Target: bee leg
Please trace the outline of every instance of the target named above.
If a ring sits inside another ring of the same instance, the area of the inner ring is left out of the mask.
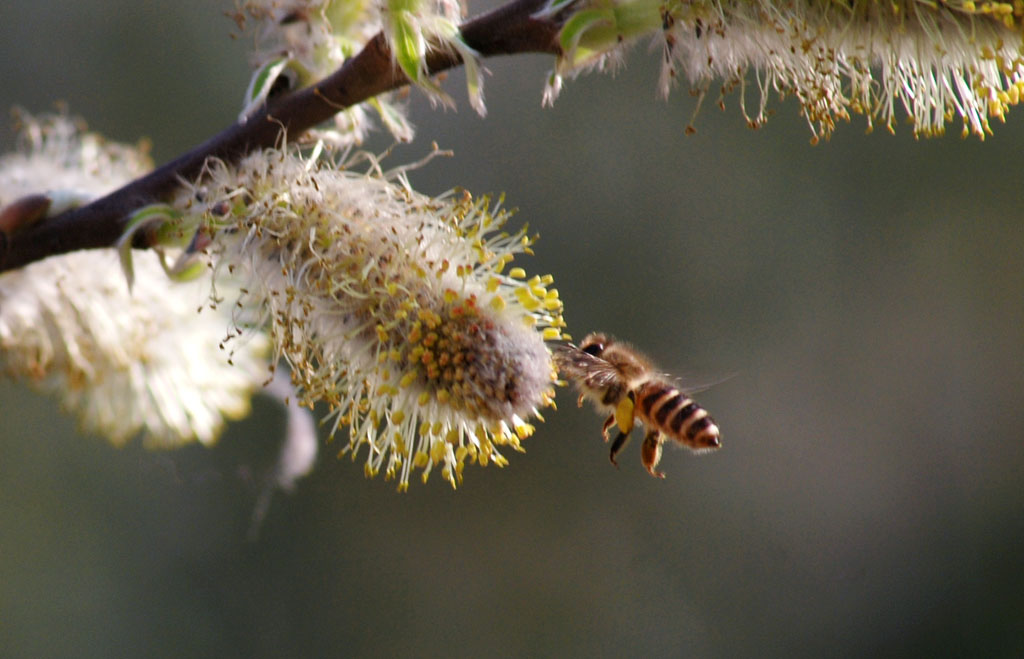
[[[610,461],[614,466],[618,467],[616,456],[626,444],[631,434],[623,432],[620,429],[613,442],[610,451]]]
[[[582,408],[585,399],[585,395],[584,394],[580,394],[577,400],[577,404],[578,408]]]
[[[614,413],[606,419],[602,428],[602,434],[605,442],[609,442],[609,435],[608,433],[612,426],[616,424]]]
[[[652,476],[659,478],[665,478],[665,474],[655,469],[661,459],[664,437],[660,431],[654,430],[649,430],[645,435],[641,451],[643,465]]]

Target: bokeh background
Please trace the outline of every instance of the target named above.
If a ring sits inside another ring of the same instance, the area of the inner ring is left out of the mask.
[[[664,482],[643,473],[635,438],[614,470],[599,436],[601,419],[562,391],[559,406],[506,469],[468,467],[459,492],[436,477],[402,495],[327,447],[314,473],[290,496],[276,496],[256,542],[245,540],[261,474],[274,455],[285,420],[272,403],[259,403],[253,418],[233,425],[217,446],[155,454],[81,435],[50,401],[15,383],[0,383],[0,654],[7,657],[361,656],[1020,656],[1024,651],[1024,369],[1024,112],[1016,109],[990,139],[915,140],[909,128],[866,135],[861,117],[816,147],[795,103],[772,101],[777,115],[759,132],[746,129],[734,94],[723,112],[706,103],[692,137],[683,136],[695,102],[682,88],[666,102],[655,97],[656,60],[640,46],[618,76],[589,76],[568,84],[553,109],[540,108],[547,57],[488,60],[486,121],[468,109],[458,72],[446,83],[459,99],[458,111],[434,110],[417,92],[411,96],[418,141],[396,149],[395,161],[418,160],[434,140],[457,154],[413,173],[414,185],[433,194],[457,185],[479,192],[502,192],[541,238],[527,270],[555,275],[574,335],[601,328],[642,346],[664,369],[712,387],[698,396],[723,428],[724,449],[708,457],[667,450]],[[234,120],[247,79],[244,40],[232,40],[227,2],[100,0],[55,3],[18,0],[0,6],[0,106],[45,111],[62,99],[96,130],[123,142],[149,137],[158,163],[192,146]],[[0,145],[10,149],[12,136],[5,122]]]

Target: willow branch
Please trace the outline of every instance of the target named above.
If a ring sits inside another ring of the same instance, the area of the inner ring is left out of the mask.
[[[281,134],[298,135],[327,120],[343,109],[409,83],[392,57],[383,34],[378,34],[356,55],[330,76],[313,85],[273,100],[269,105],[242,122],[234,124],[197,147],[123,187],[87,205],[32,224],[11,235],[0,234],[0,272],[17,268],[46,257],[81,249],[112,246],[122,234],[128,217],[135,210],[150,203],[167,201],[184,181],[199,177],[206,159],[217,158],[226,162],[236,162],[252,151],[276,146]],[[509,3],[463,24],[461,30],[464,41],[482,56],[525,53],[560,53],[557,43],[558,19],[539,19],[532,16],[545,4],[545,0],[514,0]],[[433,51],[426,57],[429,71],[437,73],[462,64],[461,58],[453,52]]]

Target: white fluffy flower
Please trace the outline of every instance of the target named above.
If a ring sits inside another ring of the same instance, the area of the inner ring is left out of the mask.
[[[290,89],[305,87],[331,74],[356,53],[383,27],[379,4],[370,0],[239,0],[236,20],[252,34],[253,48],[250,57],[254,72],[245,100],[243,118],[264,103],[270,95],[281,88]],[[319,129],[313,132],[314,137],[338,146],[361,144],[373,126],[368,110],[373,110],[387,129],[400,141],[411,141],[414,130],[405,115],[405,107],[394,102],[394,95],[384,94],[335,114],[332,129]]]
[[[65,407],[77,415],[84,431],[99,433],[119,445],[142,431],[148,445],[171,446],[194,439],[210,444],[223,428],[225,418],[238,418],[248,413],[250,395],[268,375],[267,363],[260,357],[260,341],[255,339],[231,357],[217,346],[226,333],[226,317],[210,309],[198,311],[209,291],[209,280],[179,285],[168,280],[154,253],[140,252],[135,255],[136,281],[130,295],[114,250],[88,250],[50,258],[0,276],[0,368],[9,375],[27,377],[40,388],[60,396]]]
[[[470,104],[480,115],[486,114],[483,99],[483,73],[476,53],[461,38],[459,23],[464,15],[464,5],[457,0],[237,0],[236,20],[253,35],[254,46],[252,56],[254,74],[248,90],[242,115],[243,119],[279,90],[305,87],[336,71],[344,62],[355,55],[379,33],[383,34],[395,63],[413,84],[424,90],[431,99],[450,105],[454,102],[432,79],[427,68],[427,53],[432,50],[443,50],[460,55],[465,67]],[[335,116],[333,129],[313,131],[314,137],[337,146],[361,144],[371,127],[368,109],[374,110],[386,128],[400,141],[411,141],[414,131],[406,118],[404,107],[394,102],[395,95],[382,94],[364,103],[343,110]]]
[[[85,131],[84,122],[61,115],[37,117],[18,116],[17,150],[0,156],[0,207],[27,195],[44,194],[58,206],[77,205],[111,190],[143,174],[152,167],[144,143],[134,146],[106,142],[101,136]]]
[[[365,174],[275,151],[252,155],[236,167],[212,166],[201,190],[189,192],[180,207],[190,204],[213,238],[209,250],[217,276],[229,274],[247,279],[238,308],[264,310],[277,353],[288,361],[301,403],[327,402],[335,427],[349,425],[349,442],[343,451],[355,454],[366,447],[366,471],[370,476],[382,470],[405,490],[413,467],[422,468],[424,480],[435,465],[453,486],[460,482],[465,461],[505,463],[496,446],[518,444],[534,430],[527,420],[552,401],[555,372],[546,340],[562,338],[562,304],[548,277],[527,278],[520,267],[504,271],[516,252],[528,251],[531,240],[521,233],[499,233],[506,214],[490,209],[488,199],[474,200],[467,195],[436,199],[414,193],[401,175]]]
[[[149,445],[170,446],[196,439],[204,443],[214,441],[227,419],[247,414],[251,394],[267,377],[266,340],[257,335],[230,354],[218,347],[227,332],[227,317],[212,309],[199,310],[209,294],[209,279],[188,284],[170,283],[153,253],[137,251],[135,290],[130,294],[114,250],[83,251],[52,257],[0,276],[0,374],[26,379],[43,390],[56,394],[87,431],[101,434],[119,445],[141,432]],[[44,193],[49,199],[81,201],[100,194],[143,173],[148,160],[134,148],[105,143],[95,135],[84,133],[64,116],[25,121],[20,151],[0,158],[0,207],[26,195]]]
[[[606,66],[621,44],[645,35],[656,35],[663,55],[662,90],[665,94],[681,69],[703,97],[714,79],[723,79],[722,94],[739,87],[742,97],[750,68],[760,95],[757,113],[748,119],[752,127],[764,123],[768,96],[774,93],[796,96],[816,138],[831,134],[837,119],[847,119],[850,112],[863,114],[893,130],[900,107],[911,120],[916,135],[942,134],[953,115],[961,116],[964,134],[990,134],[990,118],[1002,119],[1009,107],[1019,101],[1024,90],[1024,44],[1021,3],[960,1],[894,0],[890,2],[815,0],[671,0],[666,3],[649,0],[587,0],[581,3],[557,0],[545,11],[550,14],[569,8],[573,12],[559,36],[565,53],[549,83],[546,100],[556,96],[563,74],[582,68]]]

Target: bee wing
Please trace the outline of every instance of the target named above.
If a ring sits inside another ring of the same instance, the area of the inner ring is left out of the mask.
[[[687,373],[681,376],[667,374],[663,374],[663,379],[674,384],[679,389],[690,395],[701,393],[737,377],[738,373],[732,373],[715,378],[704,377]]]
[[[579,383],[583,383],[592,388],[601,388],[611,386],[621,380],[621,375],[609,362],[570,346],[555,352],[554,360],[562,377]]]

